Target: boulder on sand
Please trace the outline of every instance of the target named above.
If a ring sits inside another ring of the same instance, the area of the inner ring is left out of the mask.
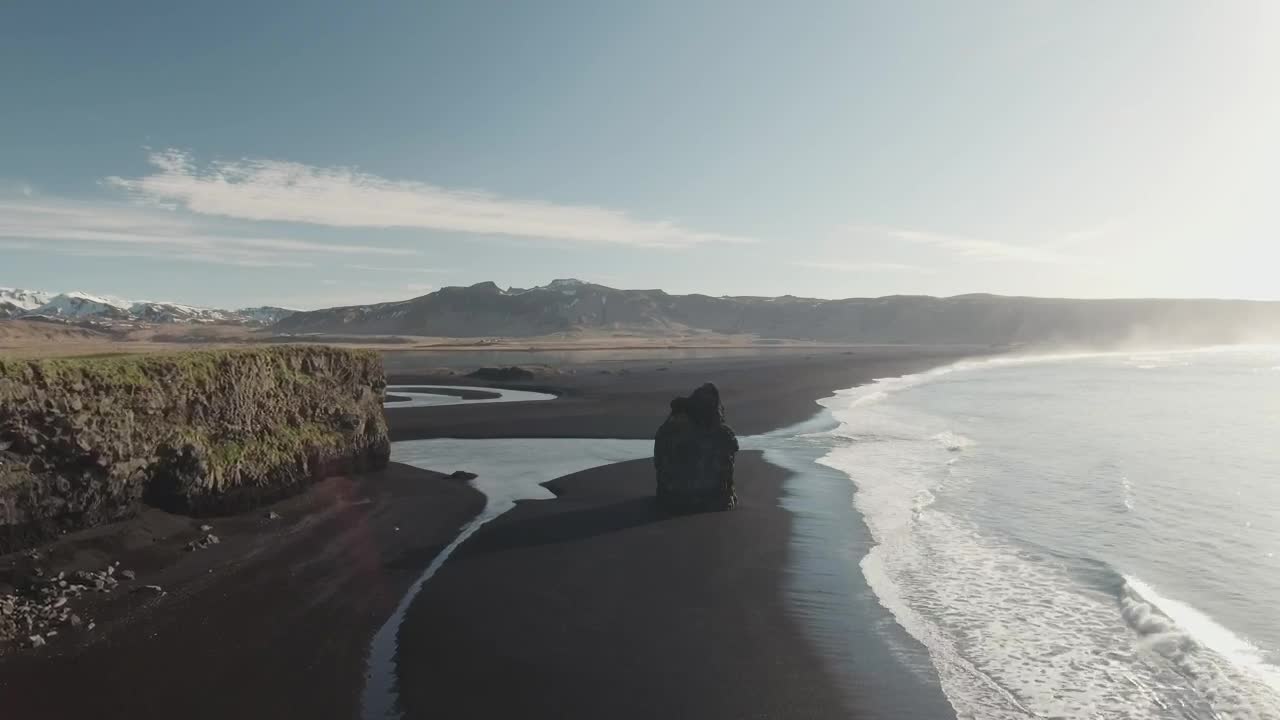
[[[713,383],[705,383],[688,397],[677,397],[671,401],[671,413],[656,433],[654,448],[654,461],[657,479],[657,501],[665,508],[676,511],[720,510],[732,508],[736,503],[733,474],[735,455],[739,448],[735,433],[726,423],[718,390]]]

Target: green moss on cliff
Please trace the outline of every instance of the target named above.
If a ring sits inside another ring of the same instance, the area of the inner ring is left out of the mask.
[[[206,385],[211,384],[222,368],[248,358],[265,360],[273,379],[280,384],[310,384],[314,379],[294,361],[308,350],[321,350],[345,354],[365,362],[378,362],[377,353],[367,350],[335,350],[327,348],[301,348],[281,346],[269,348],[224,350],[207,350],[135,355],[120,355],[46,359],[0,359],[0,381],[36,382],[48,385],[79,381],[99,386],[118,387],[136,386],[151,387],[159,380],[176,377]]]
[[[381,406],[386,383],[379,356],[373,351],[350,351],[320,346],[275,346],[266,348],[41,360],[0,360],[0,443],[9,446],[5,487],[0,487],[0,551],[5,547],[5,524],[34,523],[67,529],[121,517],[140,499],[171,509],[201,514],[235,510],[291,492],[324,475],[382,466],[390,450]]]
[[[91,382],[97,385],[120,387],[134,385],[150,385],[151,381],[145,372],[145,367],[134,358],[114,356],[101,358],[81,358],[33,360],[0,360],[0,381],[6,380],[31,383],[47,386],[78,382]]]
[[[280,426],[267,433],[250,438],[237,440],[215,440],[205,434],[191,433],[184,436],[184,441],[203,451],[209,474],[217,485],[237,474],[259,476],[283,465],[306,463],[313,455],[339,452],[346,438],[343,433],[315,422],[295,426]]]

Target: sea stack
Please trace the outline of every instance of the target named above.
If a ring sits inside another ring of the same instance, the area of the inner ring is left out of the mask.
[[[718,389],[711,383],[705,383],[687,397],[677,397],[671,401],[671,412],[655,435],[654,458],[657,481],[657,501],[662,507],[676,511],[726,510],[737,504],[733,477],[735,455],[739,448],[735,433],[726,423]]]

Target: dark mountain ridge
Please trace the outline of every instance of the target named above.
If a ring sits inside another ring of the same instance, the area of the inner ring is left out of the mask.
[[[970,344],[1012,344],[1112,346],[1127,344],[1197,345],[1280,341],[1280,302],[1186,299],[1063,299],[970,294],[944,298],[914,295],[829,300],[795,297],[715,297],[699,294],[675,295],[659,290],[622,290],[575,280],[557,280],[544,287],[503,290],[490,281],[466,287],[449,287],[405,301],[295,313],[273,327],[283,333],[397,334],[452,337],[528,337],[590,331],[625,331],[661,335],[684,335],[697,332],[752,335],[765,338],[847,343]]]

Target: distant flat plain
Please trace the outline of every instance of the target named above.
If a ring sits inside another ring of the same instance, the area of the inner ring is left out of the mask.
[[[234,347],[263,344],[310,343],[377,349],[389,355],[388,368],[409,363],[420,368],[424,359],[438,356],[442,368],[468,365],[532,363],[549,366],[570,363],[625,359],[692,358],[726,354],[737,355],[772,352],[867,347],[857,343],[839,344],[761,338],[751,335],[726,335],[711,333],[663,335],[623,331],[583,331],[536,337],[505,338],[501,337],[467,338],[402,335],[383,336],[373,335],[278,334],[268,329],[231,325],[132,324],[116,326],[24,320],[0,320],[0,357],[30,358],[125,354]],[[402,352],[418,356],[410,363],[389,359]]]

